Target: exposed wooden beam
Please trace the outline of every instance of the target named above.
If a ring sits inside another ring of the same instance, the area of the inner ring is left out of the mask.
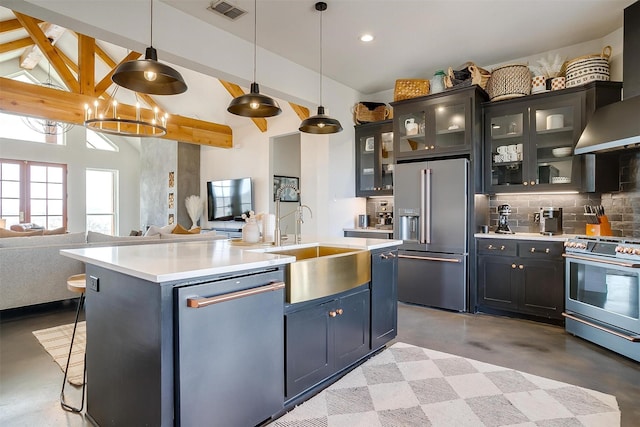
[[[112,69],[116,67],[117,65],[115,61],[102,49],[96,41],[95,50],[96,55],[110,68]],[[69,30],[68,31],[78,39],[79,35],[79,34],[73,31]]]
[[[233,83],[223,80],[219,80],[220,82],[231,95],[234,98],[241,96],[245,94],[243,90],[237,85]],[[262,133],[267,131],[267,122],[265,118],[250,118]]]
[[[18,20],[16,19],[8,19],[10,20],[0,21],[0,33],[1,33],[7,32],[23,28],[22,27],[22,26]]]
[[[34,69],[43,57],[43,53],[36,45],[30,48],[25,50],[20,57],[20,67],[24,69],[30,70]],[[49,23],[44,23],[41,27],[42,31],[52,46],[53,46],[66,30],[64,27]]]
[[[79,86],[78,82],[73,75],[60,56],[54,48],[38,25],[36,20],[26,15],[13,11],[16,17],[39,48],[49,61],[70,91],[78,93],[79,91]]]
[[[35,45],[33,41],[30,37],[20,39],[0,44],[0,53],[4,53],[9,52],[27,47]]]
[[[53,89],[0,77],[0,112],[12,114],[17,114],[83,125],[84,121],[84,104],[91,104],[95,98],[90,96]],[[223,148],[232,148],[232,130],[228,126],[175,115],[170,115],[167,127],[167,134],[161,138],[183,142]],[[118,109],[119,116],[123,118],[135,118],[135,106],[119,104]]]
[[[304,120],[310,117],[310,113],[309,109],[305,107],[295,103],[289,102],[289,104],[291,107],[301,120]]]
[[[54,46],[54,50],[58,53],[63,60],[63,61],[71,71],[78,75],[79,72],[78,65],[62,51],[58,48],[59,47]]]
[[[103,78],[95,87],[95,92],[96,96],[100,96],[111,86],[112,82],[111,77],[117,67],[121,64],[130,60],[135,60],[141,56],[141,54],[136,52],[132,51],[109,71]]]
[[[91,96],[95,96],[95,39],[84,35],[79,35],[78,42],[78,69],[79,67],[78,77],[80,89],[80,93]]]

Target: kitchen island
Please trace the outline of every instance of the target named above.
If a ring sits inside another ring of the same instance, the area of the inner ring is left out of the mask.
[[[234,245],[232,241],[193,242],[63,250],[62,254],[87,263],[86,319],[87,323],[87,414],[97,425],[258,425],[278,415],[329,383],[343,371],[364,360],[396,335],[397,311],[389,319],[389,306],[394,306],[397,263],[394,250],[402,242],[391,240],[351,238],[309,239],[298,245],[288,245],[281,248]],[[285,301],[289,265],[296,262],[295,257],[271,252],[312,246],[332,246],[352,249],[356,252],[369,251],[372,257],[365,283],[335,294],[295,304]],[[306,360],[308,348],[327,349],[330,344],[333,349],[320,370]],[[297,339],[306,341],[304,346],[291,345]],[[297,374],[294,379],[284,366]]]

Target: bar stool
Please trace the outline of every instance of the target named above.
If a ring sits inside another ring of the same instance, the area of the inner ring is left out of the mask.
[[[84,406],[84,398],[86,382],[86,351],[84,358],[84,366],[82,392],[82,400],[80,408],[73,407],[65,402],[64,393],[69,365],[78,322],[79,314],[82,308],[84,302],[86,286],[86,274],[79,274],[68,277],[67,281],[67,287],[71,292],[80,293],[76,314],[67,363],[65,369],[62,387],[60,395],[60,402],[63,409],[67,411],[78,413],[82,411]]]

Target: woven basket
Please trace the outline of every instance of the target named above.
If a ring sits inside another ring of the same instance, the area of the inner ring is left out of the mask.
[[[361,124],[385,120],[385,119],[390,118],[391,110],[386,104],[373,102],[360,102],[354,106],[354,122],[357,124]]]
[[[399,79],[395,81],[394,96],[394,101],[398,101],[417,97],[430,94],[430,84],[429,80],[421,79]]]
[[[486,89],[489,79],[491,76],[490,72],[482,68],[475,65],[471,65],[467,68],[471,74],[471,83],[479,86],[483,89]]]
[[[495,68],[492,72],[487,84],[486,90],[491,101],[496,101],[503,100],[530,95],[531,91],[531,74],[527,65],[519,64],[513,64]]]
[[[610,81],[609,61],[612,51],[611,46],[605,46],[600,54],[587,55],[575,58],[567,62],[566,69],[566,87],[569,88],[583,85],[593,81]]]

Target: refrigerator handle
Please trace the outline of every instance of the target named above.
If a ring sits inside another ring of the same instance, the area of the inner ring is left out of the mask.
[[[421,193],[420,216],[421,220],[420,229],[420,244],[431,244],[431,179],[432,169],[421,169]]]

